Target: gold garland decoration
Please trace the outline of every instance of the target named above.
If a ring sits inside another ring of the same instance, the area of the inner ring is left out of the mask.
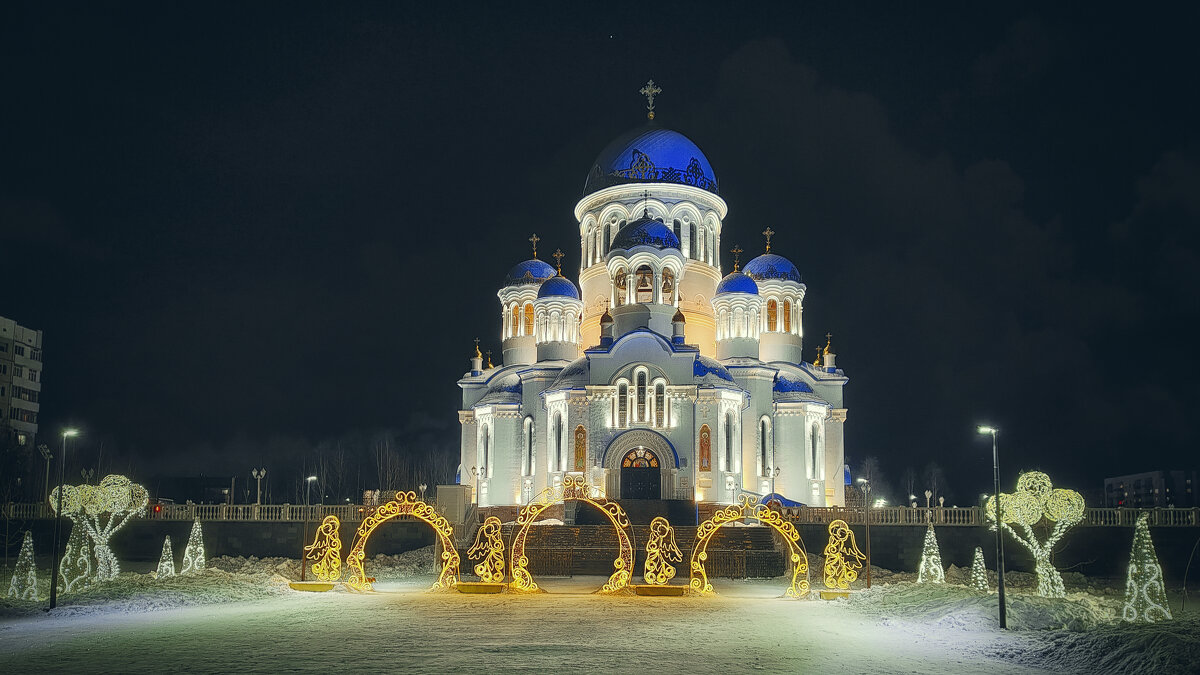
[[[479,528],[475,541],[467,553],[469,559],[483,558],[482,562],[474,566],[474,571],[481,581],[487,583],[502,583],[505,575],[505,560],[504,556],[505,548],[501,533],[501,520],[494,516],[489,516]]]
[[[856,546],[854,534],[845,521],[839,519],[831,522],[828,527],[830,538],[824,550],[824,566],[823,571],[824,583],[827,588],[847,590],[850,584],[856,580],[866,558]]]
[[[627,516],[619,504],[601,497],[593,497],[593,489],[582,476],[568,476],[562,484],[544,489],[520,511],[516,523],[519,529],[513,540],[511,554],[512,581],[509,585],[509,591],[526,592],[539,592],[539,588],[528,570],[529,560],[525,553],[525,545],[529,527],[553,504],[560,501],[575,501],[587,503],[597,508],[609,519],[617,533],[620,551],[614,562],[614,571],[599,593],[616,593],[626,588],[629,584],[634,563],[633,551],[628,534],[630,524]]]
[[[452,526],[446,518],[437,513],[432,506],[418,499],[415,492],[396,492],[395,498],[380,506],[360,523],[353,546],[345,562],[350,573],[345,584],[350,588],[357,591],[371,590],[372,586],[363,569],[366,542],[373,531],[384,522],[398,517],[409,516],[430,524],[440,542],[442,567],[439,577],[430,590],[452,590],[457,585],[460,567],[460,557],[454,545]]]
[[[335,581],[340,575],[341,562],[340,557],[342,545],[339,536],[340,521],[336,516],[330,515],[325,517],[315,534],[313,543],[304,549],[305,559],[314,561],[312,568],[313,573],[322,581]]]
[[[646,583],[652,585],[666,585],[676,574],[676,568],[669,563],[674,562],[681,562],[683,557],[676,541],[673,528],[665,518],[658,516],[651,521],[649,538],[646,545],[646,558],[643,577]]]
[[[715,593],[706,573],[705,564],[708,558],[707,546],[719,528],[729,523],[746,518],[752,518],[775,529],[783,538],[789,549],[789,558],[792,568],[791,582],[784,596],[797,599],[807,598],[810,590],[807,555],[797,529],[791,522],[784,521],[780,513],[758,503],[749,495],[741,495],[737,503],[719,510],[697,528],[696,539],[690,561],[690,589],[694,594],[707,595]]]

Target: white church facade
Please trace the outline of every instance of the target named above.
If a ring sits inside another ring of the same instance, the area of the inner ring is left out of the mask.
[[[611,499],[676,499],[728,504],[741,493],[778,494],[786,501],[818,506],[844,505],[844,376],[827,341],[812,364],[802,358],[805,287],[795,264],[770,250],[771,228],[766,229],[766,252],[726,275],[721,274],[722,226],[729,207],[718,194],[716,174],[699,148],[685,136],[653,124],[653,85],[649,83],[651,122],[616,139],[601,152],[586,178],[584,196],[576,206],[582,264],[577,284],[537,257],[534,235],[534,257],[511,267],[498,293],[502,322],[502,365],[485,365],[477,348],[470,370],[457,382],[462,390],[460,482],[471,487],[479,506],[519,505],[570,475],[582,475]]]

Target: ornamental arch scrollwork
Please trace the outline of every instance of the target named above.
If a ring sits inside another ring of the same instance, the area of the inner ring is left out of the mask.
[[[437,513],[432,506],[417,498],[416,493],[399,491],[393,499],[381,505],[361,522],[352,547],[347,557],[346,565],[349,575],[345,584],[354,591],[370,591],[372,587],[364,572],[365,545],[373,531],[383,523],[396,518],[408,516],[423,521],[432,527],[440,545],[442,567],[438,578],[430,590],[452,590],[459,582],[460,557],[454,544],[452,526],[446,518]]]
[[[807,554],[795,525],[783,520],[780,513],[758,503],[749,495],[741,495],[736,503],[719,510],[697,528],[695,541],[690,561],[690,589],[693,594],[706,595],[715,594],[707,575],[705,564],[708,558],[707,547],[715,534],[722,526],[746,518],[752,518],[775,529],[782,537],[787,545],[792,572],[790,585],[785,593],[786,597],[801,599],[808,597],[810,589]]]

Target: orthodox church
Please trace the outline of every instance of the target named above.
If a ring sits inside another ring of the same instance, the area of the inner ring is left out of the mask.
[[[812,364],[803,361],[803,304],[807,289],[795,264],[772,251],[767,227],[765,252],[724,276],[721,271],[722,227],[729,207],[719,194],[717,175],[700,148],[685,136],[654,123],[654,96],[661,92],[651,80],[640,92],[647,97],[650,122],[615,139],[599,154],[587,173],[582,197],[575,207],[582,263],[577,283],[562,275],[560,250],[557,268],[537,258],[537,235],[532,236],[533,258],[512,266],[497,293],[501,318],[502,365],[485,364],[477,345],[471,368],[458,382],[462,390],[460,483],[471,485],[479,506],[519,505],[570,475],[581,475],[611,499],[664,499],[728,504],[741,493],[781,495],[784,501],[817,506],[844,505],[844,375],[827,340]]]

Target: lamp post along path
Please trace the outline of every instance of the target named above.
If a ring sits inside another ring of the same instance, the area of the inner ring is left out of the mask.
[[[866,548],[866,585],[868,589],[871,588],[871,550],[870,527],[870,510],[871,506],[869,493],[871,488],[869,480],[865,478],[858,479],[864,496],[864,512]]]
[[[977,431],[981,434],[990,434],[993,442],[993,457],[995,505],[996,550],[997,566],[999,616],[999,624],[1001,629],[1007,629],[1005,592],[1003,539],[1001,531],[1000,486],[998,459],[998,428],[986,426],[980,426]]]
[[[78,431],[74,429],[65,429],[62,434],[62,451],[60,455],[60,486],[57,497],[57,507],[53,532],[53,546],[54,564],[51,578],[49,610],[55,609],[57,602],[57,580],[61,569],[62,557],[60,550],[60,540],[63,505],[63,495],[65,491],[65,467],[67,438],[78,435]]]

